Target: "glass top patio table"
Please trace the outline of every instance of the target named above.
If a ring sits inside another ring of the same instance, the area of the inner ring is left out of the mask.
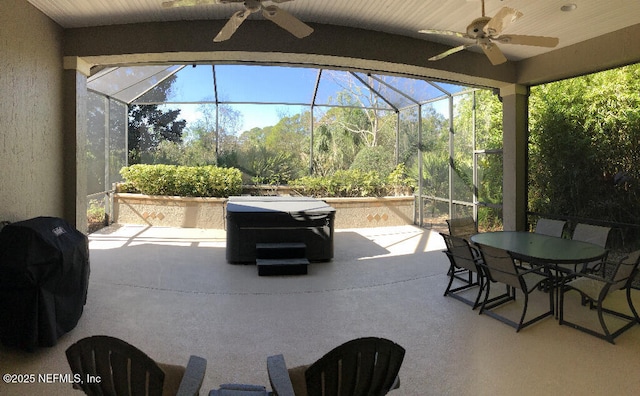
[[[476,234],[471,237],[472,242],[507,250],[516,258],[540,264],[577,264],[595,261],[607,253],[603,247],[591,243],[527,232],[511,231],[500,231],[498,232],[489,232]]]

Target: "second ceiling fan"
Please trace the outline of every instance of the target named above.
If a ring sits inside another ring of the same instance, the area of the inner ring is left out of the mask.
[[[243,3],[244,9],[233,14],[229,20],[223,27],[213,40],[215,42],[221,42],[229,39],[246,19],[251,14],[262,10],[262,15],[267,19],[272,21],[298,38],[302,38],[309,35],[313,32],[312,28],[288,12],[275,5],[264,6],[263,1],[270,1],[274,3],[283,3],[293,0],[171,0],[162,2],[162,6],[166,8],[212,4]]]
[[[521,35],[503,35],[502,32],[508,26],[523,15],[521,12],[509,7],[502,7],[493,18],[485,16],[485,7],[484,0],[482,0],[482,16],[472,21],[468,26],[465,33],[446,30],[426,29],[418,31],[421,33],[453,36],[475,40],[474,43],[460,45],[428,59],[434,61],[439,60],[450,55],[474,46],[480,46],[483,51],[493,65],[497,65],[508,61],[496,43],[536,46],[553,48],[559,43],[559,39],[552,37]]]

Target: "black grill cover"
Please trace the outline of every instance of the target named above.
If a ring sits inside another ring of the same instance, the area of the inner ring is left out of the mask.
[[[89,261],[88,238],[62,219],[51,217],[40,217],[10,224],[4,227],[0,233],[0,341],[6,345],[31,351],[40,346],[53,346],[61,336],[74,328],[82,314],[86,298],[90,268]]]

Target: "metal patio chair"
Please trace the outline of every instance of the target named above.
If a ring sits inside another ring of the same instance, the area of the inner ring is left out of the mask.
[[[544,218],[540,218],[536,223],[534,233],[544,235],[556,237],[562,237],[564,229],[566,225],[566,221],[557,220]],[[530,267],[530,264],[519,261],[519,265],[527,267]],[[539,289],[543,290],[548,291],[547,285],[542,284]]]
[[[452,297],[469,305],[474,309],[480,306],[480,301],[484,287],[484,277],[481,269],[478,264],[479,257],[476,250],[472,247],[466,239],[442,233],[440,233],[444,240],[448,250],[444,251],[450,261],[450,267],[448,273],[449,281],[443,296]],[[475,300],[471,300],[464,297],[460,292],[470,289],[476,287],[478,290]],[[456,280],[460,281],[461,285],[451,288]]]
[[[556,220],[552,219],[540,218],[537,222],[534,232],[540,234],[558,237],[562,237],[564,229],[566,225],[566,221]]]
[[[640,250],[636,250],[619,261],[611,272],[604,276],[599,276],[588,273],[580,273],[574,279],[564,283],[560,292],[560,306],[559,323],[570,326],[586,333],[606,340],[613,344],[616,337],[640,322],[640,319],[631,299],[631,284],[637,271],[640,260]],[[580,293],[582,302],[587,301],[590,309],[596,308],[598,319],[603,332],[596,331],[575,323],[567,321],[564,317],[565,307],[565,294],[573,290]],[[625,314],[603,306],[606,298],[614,292],[625,289],[627,302],[632,315]],[[612,315],[627,321],[627,323],[612,333],[604,318],[604,313]]]
[[[575,227],[572,237],[572,239],[595,244],[602,247],[606,247],[611,229],[612,228],[600,226],[580,223]],[[603,269],[603,261],[596,261],[589,263],[585,263],[580,271],[595,273]],[[578,272],[577,265],[574,271]]]
[[[575,228],[571,239],[592,243],[598,245],[602,247],[606,247],[609,235],[611,228],[602,226],[592,225],[590,224],[578,223]]]
[[[139,349],[117,338],[99,335],[81,339],[69,347],[66,351],[67,360],[74,375],[80,375],[81,381],[74,384],[74,388],[82,390],[87,395],[127,396],[131,395],[160,396],[186,396],[198,395],[203,381],[206,368],[206,360],[197,356],[191,356],[186,367],[166,364],[156,362]],[[91,381],[90,378],[96,378],[100,381]]]
[[[470,216],[465,216],[467,217],[454,218],[446,220],[448,226],[449,234],[455,237],[462,238],[470,242],[470,237],[477,233],[477,225],[474,219]],[[466,270],[464,268],[456,270],[461,273],[456,275],[458,276],[462,274],[462,276],[467,275]],[[475,255],[478,256],[479,254],[473,245],[471,245]],[[458,279],[463,280],[460,276]]]
[[[449,233],[450,235],[463,238],[469,240],[470,237],[478,232],[476,223],[471,216],[466,217],[447,219],[446,221],[448,225]]]
[[[487,285],[484,300],[480,310],[480,314],[485,314],[513,327],[518,331],[554,313],[554,302],[552,289],[548,294],[549,309],[543,313],[525,322],[530,294],[537,289],[538,285],[548,281],[549,277],[541,271],[547,271],[538,267],[528,268],[518,266],[512,256],[505,250],[477,243],[482,259],[480,265],[483,269],[486,277],[485,281]],[[516,292],[519,288],[524,296],[524,303],[519,323],[495,312],[494,308],[516,299]],[[488,305],[490,293],[490,285],[497,282],[507,285],[507,292],[494,298],[492,303]]]
[[[337,347],[309,366],[303,366],[287,369],[283,355],[268,356],[267,365],[270,382],[275,396],[333,396],[337,395],[346,396],[382,396],[399,387],[399,379],[398,375],[405,353],[405,349],[392,341],[383,338],[368,337],[352,340]]]

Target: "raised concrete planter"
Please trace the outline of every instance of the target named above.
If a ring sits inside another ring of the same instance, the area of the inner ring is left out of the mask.
[[[403,225],[414,224],[414,196],[403,196],[401,197],[380,197],[344,198],[323,198],[323,200],[336,209],[335,222],[335,228],[360,228]]]
[[[144,224],[158,226],[192,228],[224,229],[224,208],[225,198],[180,197],[168,196],[153,196],[140,194],[116,193],[114,197],[114,222],[122,224]]]
[[[220,198],[153,196],[138,194],[118,193],[114,195],[114,222],[124,224],[142,224],[171,227],[225,229],[225,205],[226,199]],[[365,198],[321,198],[336,209],[335,222],[335,228],[359,228],[413,224],[414,210],[414,198],[410,196],[397,197]]]

